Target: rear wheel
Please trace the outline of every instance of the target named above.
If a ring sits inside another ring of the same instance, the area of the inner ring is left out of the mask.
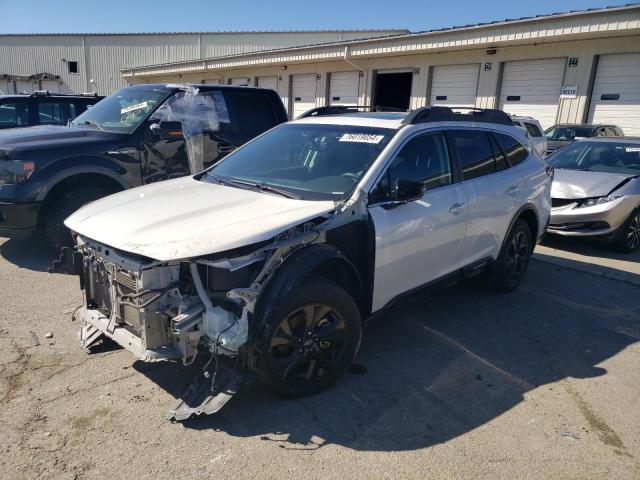
[[[620,251],[626,253],[632,253],[640,248],[640,209],[636,209],[619,229],[616,233],[614,240],[614,246]]]
[[[59,248],[73,245],[73,239],[69,230],[64,224],[65,219],[81,207],[86,204],[110,194],[110,192],[104,189],[96,187],[89,187],[87,188],[70,190],[48,207],[44,223],[44,227],[45,235],[50,245],[55,248]]]
[[[316,279],[298,288],[268,315],[260,344],[260,353],[256,363],[258,375],[268,390],[281,396],[294,397],[313,394],[327,387],[347,370],[357,355],[362,335],[360,312],[352,297],[341,287],[328,279]]]
[[[507,292],[511,291],[519,286],[527,270],[531,253],[533,252],[532,235],[529,225],[523,220],[517,220],[504,244],[501,252],[497,260],[494,268],[488,275],[488,283],[490,287],[500,291]]]

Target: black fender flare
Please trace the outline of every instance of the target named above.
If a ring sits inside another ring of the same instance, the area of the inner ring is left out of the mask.
[[[354,299],[362,309],[363,293],[363,284],[361,276],[357,269],[352,263],[338,248],[328,244],[314,244],[301,247],[286,257],[282,265],[273,272],[266,282],[257,300],[252,317],[250,337],[256,338],[260,333],[269,314],[281,299],[285,298],[322,266],[331,262],[337,262],[340,270],[358,283],[353,288],[360,292],[362,297]]]
[[[532,212],[536,219],[536,223],[539,228],[540,222],[539,217],[535,206],[531,203],[526,203],[518,209],[511,219],[509,225],[503,238],[502,244],[500,249],[499,256],[503,252],[508,238],[512,231],[515,224],[517,220],[521,218],[522,214],[529,211]],[[538,238],[538,231],[532,231],[533,238],[532,251],[535,247],[536,242]]]

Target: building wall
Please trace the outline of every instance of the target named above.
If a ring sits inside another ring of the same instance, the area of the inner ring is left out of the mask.
[[[496,108],[498,104],[497,94],[499,81],[500,63],[505,61],[578,57],[578,66],[565,69],[563,85],[578,85],[578,94],[576,99],[559,99],[558,112],[558,122],[583,122],[588,103],[588,88],[595,56],[613,53],[640,53],[640,35],[601,39],[558,42],[502,47],[498,47],[495,54],[490,55],[485,48],[425,54],[409,54],[352,60],[363,69],[360,105],[371,105],[373,70],[381,72],[397,69],[407,69],[414,72],[411,99],[411,109],[427,105],[428,77],[429,67],[473,63],[481,64],[478,84],[476,106],[483,108]],[[225,84],[228,78],[278,75],[280,79],[278,89],[286,107],[289,107],[290,75],[305,73],[314,73],[319,75],[316,106],[326,105],[326,81],[328,72],[352,71],[357,69],[344,60],[287,65],[286,70],[281,66],[271,66],[189,73],[188,68],[183,74],[147,76],[137,74],[131,79],[137,83],[162,81],[199,83],[205,78],[219,77]],[[491,63],[491,70],[484,70],[484,63]]]
[[[247,32],[142,34],[38,35],[0,35],[0,75],[20,75],[27,76],[44,72],[60,76],[67,91],[78,92],[96,91],[104,96],[128,84],[119,73],[125,68],[237,54],[269,49],[389,35],[407,32],[399,30],[362,31],[283,32]],[[62,60],[77,61],[79,69],[77,74],[68,73],[68,64]]]

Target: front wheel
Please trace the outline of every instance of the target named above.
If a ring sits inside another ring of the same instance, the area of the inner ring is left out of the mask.
[[[640,246],[640,208],[635,210],[618,230],[614,239],[614,245],[616,249],[624,253],[631,253],[636,251]]]
[[[96,187],[88,187],[86,188],[79,188],[70,190],[49,207],[44,222],[44,231],[47,239],[50,245],[55,248],[59,248],[73,245],[73,240],[70,230],[63,224],[67,217],[86,204],[110,194],[107,190]]]
[[[259,344],[259,354],[254,367],[258,376],[269,391],[287,397],[295,397],[313,394],[327,387],[346,371],[356,357],[361,340],[362,330],[359,309],[350,294],[332,281],[322,278],[316,278],[295,290],[277,307],[268,315]]]
[[[530,257],[533,251],[532,234],[529,225],[524,221],[519,218],[514,225],[502,248],[493,270],[488,275],[488,283],[490,287],[499,291],[508,292],[513,290],[519,286],[526,272]]]

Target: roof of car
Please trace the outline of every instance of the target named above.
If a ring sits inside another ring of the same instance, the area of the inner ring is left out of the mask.
[[[363,112],[361,113],[354,113],[335,115],[312,116],[295,120],[291,123],[299,124],[303,123],[312,124],[337,125],[357,126],[377,128],[385,128],[398,130],[404,125],[402,121],[412,112]],[[522,128],[514,124],[508,125],[497,123],[465,121],[438,121],[414,124],[426,127],[430,126],[445,127],[478,127],[495,129],[510,133],[525,142],[524,132],[522,134]]]
[[[598,142],[621,143],[627,143],[640,144],[640,137],[612,136],[608,137],[600,137],[588,138],[577,140],[577,142]]]
[[[610,127],[617,127],[617,125],[611,124],[582,124],[574,123],[576,124],[568,123],[560,123],[562,124],[557,124],[553,125],[553,128],[558,127],[572,127],[589,128]]]
[[[255,90],[269,90],[267,89],[247,86],[216,84],[206,84],[184,83],[162,83],[148,84],[135,84],[124,88],[138,88],[157,89],[169,91],[177,90],[181,88],[194,87],[200,90],[225,89]]]
[[[62,94],[50,93],[46,95],[20,94],[16,94],[0,95],[0,99],[15,98],[15,99],[34,98],[72,98],[77,99],[81,98],[89,100],[97,98],[104,98],[100,96],[77,94]]]

